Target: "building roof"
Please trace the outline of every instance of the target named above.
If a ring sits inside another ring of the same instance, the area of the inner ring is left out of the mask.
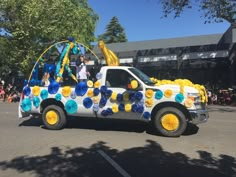
[[[210,45],[214,44],[218,44],[223,36],[223,34],[213,34],[211,35],[207,35],[193,36],[177,38],[165,39],[154,40],[140,41],[132,42],[118,43],[106,44],[108,48],[115,52],[123,52],[143,50],[157,49],[168,48],[187,47],[194,46]],[[96,53],[100,53],[100,51],[98,47],[97,46],[93,49]]]

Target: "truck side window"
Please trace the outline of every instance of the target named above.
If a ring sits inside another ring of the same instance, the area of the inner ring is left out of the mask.
[[[107,71],[106,82],[106,86],[111,87],[115,87],[126,88],[129,80],[130,79],[134,78],[128,73],[128,72],[124,70],[114,69],[110,69]]]

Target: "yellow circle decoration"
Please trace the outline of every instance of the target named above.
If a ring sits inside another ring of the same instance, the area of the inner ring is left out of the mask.
[[[95,104],[99,103],[99,97],[97,96],[92,98],[94,99],[93,100],[94,104]]]
[[[65,98],[66,97],[70,96],[71,92],[71,87],[67,86],[66,86],[62,88],[62,94]]]
[[[35,96],[39,96],[40,92],[40,87],[38,86],[34,86],[32,89],[32,94]]]
[[[117,92],[113,92],[112,91],[111,100],[116,101],[117,97]]]
[[[87,82],[87,86],[91,88],[92,86],[93,88],[93,81],[89,80]]]
[[[138,86],[138,81],[136,80],[132,80],[131,83],[131,87],[132,89],[136,89]]]
[[[184,103],[185,106],[189,108],[192,107],[194,102],[192,98],[187,98]]]
[[[45,116],[46,120],[48,124],[53,125],[57,123],[58,121],[58,114],[54,111],[50,110],[52,111],[48,111]]]
[[[178,117],[176,115],[169,113],[171,114],[165,114],[161,119],[161,124],[163,128],[169,131],[173,131],[177,129],[178,128],[180,123]]]
[[[117,104],[113,104],[112,106],[112,110],[115,114],[116,113],[120,110],[119,109]]]
[[[101,84],[99,80],[95,82],[94,85],[95,88],[99,88]]]
[[[126,92],[124,93],[123,94],[123,100],[125,101],[129,101],[129,94],[130,93]]]
[[[145,96],[148,98],[152,98],[154,94],[153,90],[148,89],[147,91],[146,89]]]
[[[148,107],[152,107],[154,102],[153,103],[153,99],[149,98],[150,99],[146,99],[145,102],[145,106]]]
[[[88,98],[89,97],[93,97],[94,96],[93,91],[93,89],[89,89],[87,93]]]
[[[125,104],[125,111],[127,112],[131,112],[132,107],[131,104]]]
[[[173,91],[171,89],[167,89],[166,91],[165,89],[164,96],[168,98],[169,98],[173,95]]]

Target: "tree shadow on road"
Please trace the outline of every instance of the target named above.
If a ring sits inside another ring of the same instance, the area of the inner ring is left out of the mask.
[[[79,117],[81,118],[69,116],[68,119],[67,126],[64,128],[71,129],[89,129],[99,131],[117,131],[132,132],[141,133],[145,132],[148,134],[162,136],[157,132],[155,130],[151,124],[146,122],[130,120],[107,119],[87,118]],[[41,119],[33,117],[32,117],[28,119],[22,122],[21,122],[19,126],[40,126],[43,128],[45,128]],[[194,125],[189,125],[183,135],[187,136],[190,135],[196,134],[198,131],[198,127]]]
[[[147,140],[147,144],[143,147],[136,147],[120,151],[111,148],[104,142],[98,142],[87,148],[73,148],[61,149],[58,147],[51,148],[51,153],[39,156],[20,156],[8,161],[0,161],[0,166],[1,174],[4,174],[4,170],[13,169],[20,173],[29,172],[39,177],[44,177],[48,176],[53,177],[70,177],[74,176],[83,177],[114,177],[122,176],[100,155],[99,151],[103,151],[124,169],[131,177],[158,177],[156,176],[166,177],[236,177],[236,161],[235,157],[222,154],[218,157],[214,157],[210,152],[204,151],[197,151],[199,158],[191,158],[184,154],[179,152],[174,153],[165,151],[159,144],[151,140]]]

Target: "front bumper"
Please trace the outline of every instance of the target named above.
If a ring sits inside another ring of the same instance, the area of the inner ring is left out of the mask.
[[[195,124],[199,124],[202,123],[207,122],[207,121],[209,118],[209,114],[207,109],[203,109],[205,110],[190,110],[189,113],[190,111],[191,123]]]

